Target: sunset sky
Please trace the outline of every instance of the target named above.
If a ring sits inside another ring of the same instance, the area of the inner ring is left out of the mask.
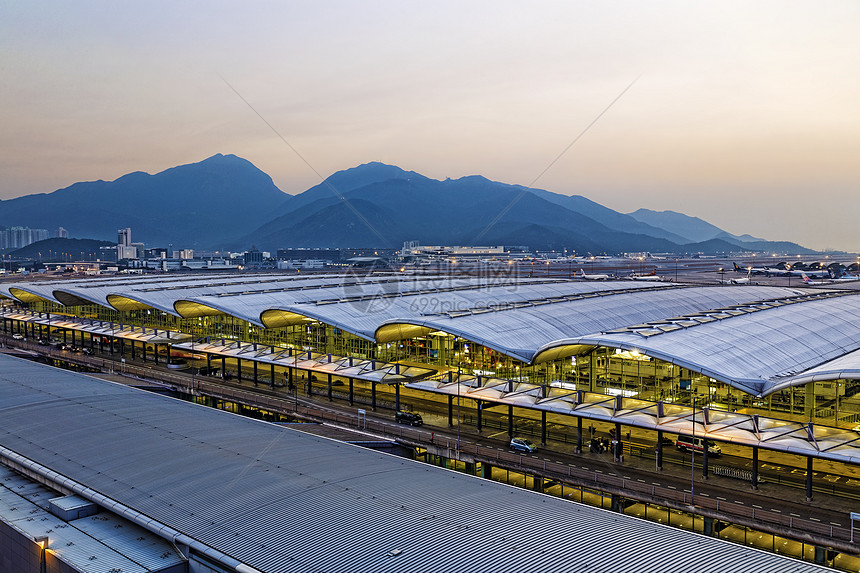
[[[268,173],[285,193],[299,193],[335,171],[377,160],[440,179],[480,174],[494,180],[584,196],[624,213],[643,208],[677,211],[702,218],[730,232],[793,241],[815,249],[860,250],[860,1],[639,1],[477,2],[87,1],[4,1],[0,6],[0,199],[56,190],[80,180],[115,179],[131,171],[155,172],[220,153],[236,153]],[[599,116],[595,124],[541,177],[547,166]]]

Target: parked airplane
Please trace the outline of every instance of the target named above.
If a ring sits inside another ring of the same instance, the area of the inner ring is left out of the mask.
[[[741,273],[746,272],[752,275],[758,275],[762,274],[769,277],[772,276],[786,276],[791,272],[784,268],[776,267],[748,267],[744,268],[739,266],[736,262],[733,262],[735,272]]]
[[[807,273],[804,271],[799,271],[802,278],[804,284],[809,286],[816,285],[821,285],[826,284],[830,281],[815,281],[811,280]]]
[[[586,274],[581,268],[579,277],[585,280],[606,280],[610,279],[610,276],[606,274]]]
[[[633,273],[627,277],[631,280],[648,281],[659,281],[664,280],[656,274],[656,268],[649,273],[641,274],[637,273]]]
[[[729,284],[736,285],[747,284],[751,284],[752,269],[749,269],[747,277],[739,278],[732,278],[725,280],[720,280],[719,283],[722,284]]]

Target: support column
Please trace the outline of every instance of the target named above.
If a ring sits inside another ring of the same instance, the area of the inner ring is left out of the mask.
[[[352,406],[354,403],[354,379],[350,378],[349,381],[349,404]]]
[[[135,345],[134,340],[130,340],[131,350],[131,359],[135,361]],[[64,343],[66,342],[65,340],[66,336],[66,332],[65,330],[63,331],[64,337]]]
[[[147,362],[146,342],[142,340],[141,359],[143,362]],[[74,334],[74,330],[71,331],[72,339],[72,345],[74,345],[74,341],[75,337]]]
[[[705,516],[703,518],[703,523],[704,529],[703,533],[708,536],[713,536],[714,532],[714,518]]]
[[[658,430],[657,435],[656,460],[656,469],[661,472],[663,468],[663,432]]]
[[[254,360],[252,361],[253,365],[253,384],[256,386],[258,383],[258,361]]]
[[[812,481],[813,469],[813,457],[808,455],[807,459],[806,480],[806,501],[812,501],[813,497]]]
[[[758,446],[753,446],[752,467],[752,481],[753,489],[758,489],[758,472],[759,468],[758,457]]]
[[[288,391],[291,392],[295,389],[294,375],[294,368],[287,367],[287,375]]]
[[[241,359],[237,357],[236,359],[237,369],[237,379],[240,384],[243,379],[242,376],[242,366]]]
[[[311,371],[307,371],[307,383],[306,387],[308,397],[312,396],[312,384],[314,375]]]
[[[582,453],[583,445],[583,427],[582,429],[583,420],[581,416],[577,416],[577,445],[576,443],[575,453],[580,454]]]
[[[371,384],[371,408],[374,412],[376,409],[377,404],[376,395],[376,381],[372,381]]]
[[[448,427],[454,427],[453,420],[453,401],[454,395],[448,395]]]
[[[401,409],[400,404],[400,385],[397,383],[394,384],[395,392],[395,408],[398,412]]]
[[[211,370],[212,358],[211,354],[207,353],[206,355],[207,371],[207,375],[211,375]]]
[[[275,367],[274,363],[270,363],[270,386],[273,390],[275,386]]]
[[[153,351],[155,364],[157,365],[159,364],[159,360],[158,345],[156,342],[153,346],[154,350]],[[83,345],[83,331],[81,334],[81,345]]]
[[[480,433],[482,430],[482,422],[483,402],[477,399],[477,408],[476,412],[477,416],[477,431]]]
[[[508,409],[508,437],[512,439],[514,431],[513,418],[513,406],[509,404]]]
[[[547,432],[546,411],[541,411],[541,446],[546,446],[547,436]]]
[[[221,374],[222,380],[226,380],[226,357],[222,355],[221,360]]]
[[[329,401],[333,401],[332,392],[332,374],[328,372],[327,379],[327,397]]]
[[[704,480],[707,480],[709,471],[708,468],[709,455],[708,446],[708,441],[703,438],[702,441],[703,445],[702,468],[702,476]]]
[[[621,424],[616,422],[615,427],[615,447],[614,458],[615,462],[623,462],[623,445],[621,437]]]
[[[595,361],[595,351],[589,352],[589,391],[594,393],[595,389],[597,376]]]

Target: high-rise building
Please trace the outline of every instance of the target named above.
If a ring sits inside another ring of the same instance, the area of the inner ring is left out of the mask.
[[[58,238],[68,238],[69,236],[68,232],[65,228],[61,227],[59,227],[55,232],[55,237]]]
[[[141,257],[143,252],[143,243],[131,243],[131,228],[126,226],[126,228],[118,230],[117,251],[117,260],[130,259],[137,259]]]

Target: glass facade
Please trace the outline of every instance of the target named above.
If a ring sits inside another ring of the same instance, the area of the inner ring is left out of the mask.
[[[201,338],[236,340],[357,358],[430,365],[463,373],[628,397],[751,414],[760,414],[788,420],[813,422],[852,428],[860,424],[860,380],[821,381],[784,389],[760,398],[693,371],[637,353],[610,348],[597,347],[586,354],[530,365],[482,345],[444,332],[433,332],[416,338],[384,343],[369,341],[330,325],[313,321],[277,328],[263,328],[226,314],[189,318],[180,318],[156,309],[120,311],[97,305],[68,307],[48,302],[16,304],[32,311],[109,321],[124,324],[179,331]]]

